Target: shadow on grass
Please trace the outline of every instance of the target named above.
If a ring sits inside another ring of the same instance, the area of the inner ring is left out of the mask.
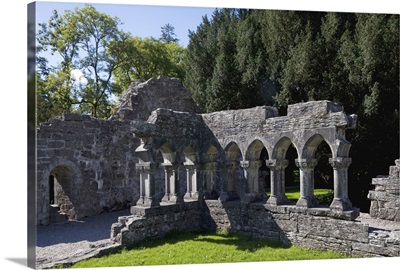
[[[254,252],[265,247],[277,249],[285,249],[290,248],[290,245],[286,245],[280,242],[266,239],[255,239],[249,236],[244,235],[236,233],[230,233],[226,234],[214,233],[204,237],[199,238],[199,237],[194,240],[199,241],[216,244],[221,245],[226,245],[235,246],[238,250]]]
[[[147,239],[142,242],[126,247],[126,250],[138,250],[146,248],[153,248],[167,244],[173,245],[179,242],[187,241],[202,242],[220,245],[224,245],[235,246],[239,250],[245,251],[254,252],[265,247],[277,249],[285,249],[290,248],[290,245],[286,245],[280,242],[266,239],[255,239],[250,236],[245,235],[237,233],[220,232],[203,232],[199,233],[189,232],[176,232],[170,233],[162,238],[152,239]]]

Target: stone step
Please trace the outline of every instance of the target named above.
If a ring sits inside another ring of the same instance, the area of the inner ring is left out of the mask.
[[[67,220],[67,216],[63,214],[59,213],[59,207],[56,205],[51,205],[50,208],[49,214],[49,218],[50,222],[54,222],[65,221]]]

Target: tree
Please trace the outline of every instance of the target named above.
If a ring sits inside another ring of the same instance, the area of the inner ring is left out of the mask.
[[[250,14],[244,10],[230,9],[216,9],[212,15],[211,21],[207,17],[203,17],[203,22],[198,27],[196,32],[189,32],[190,39],[185,60],[186,74],[184,83],[192,92],[194,100],[208,112],[227,109],[236,109],[249,107],[260,105],[260,101],[258,88],[259,82],[254,83],[254,73],[259,73],[256,66],[256,71],[250,70],[252,61],[247,58],[247,48],[239,53],[237,43],[241,35],[238,34],[239,23],[241,18],[246,18]],[[241,28],[244,35],[247,29]]]
[[[161,34],[160,41],[167,43],[178,43],[180,39],[176,38],[175,29],[171,24],[168,23],[161,27]]]
[[[367,196],[372,178],[387,171],[399,154],[399,23],[399,15],[381,14],[359,14],[351,13],[221,9],[214,12],[211,19],[204,17],[197,30],[189,33],[189,41],[185,61],[186,70],[185,83],[186,87],[191,90],[193,98],[208,111],[249,107],[262,104],[277,106],[283,116],[287,105],[305,101],[326,99],[342,104],[346,111],[359,115],[357,129],[347,131],[347,138],[352,144],[350,155],[353,160],[349,170],[349,191],[351,202],[363,211],[368,211],[369,203]],[[327,159],[331,154],[328,148],[316,152],[316,158]],[[325,167],[320,167],[318,173],[323,177],[331,173],[331,167],[327,163]]]
[[[184,71],[182,62],[185,49],[176,43],[165,43],[153,38],[148,38],[130,37],[125,40],[123,46],[118,49],[122,51],[124,61],[115,70],[115,83],[121,90],[125,89],[133,82],[139,79],[146,80],[159,75],[163,75],[171,77],[176,77],[182,79],[184,76]]]
[[[42,90],[47,88],[48,92],[39,94],[47,96],[42,101],[47,103],[49,107],[54,108],[55,104],[63,112],[69,112],[88,113],[95,117],[105,118],[110,114],[111,104],[110,98],[118,93],[119,89],[114,86],[112,78],[113,73],[123,61],[121,50],[114,49],[111,54],[108,48],[113,43],[115,48],[122,47],[127,35],[118,29],[120,22],[118,18],[113,18],[106,14],[98,12],[92,5],[85,5],[82,9],[68,10],[62,15],[55,11],[47,24],[43,23],[38,24],[41,28],[36,36],[40,50],[50,50],[52,54],[57,54],[62,59],[58,66],[46,67],[46,61],[40,61],[41,66],[40,71]],[[80,70],[86,79],[86,83],[77,83],[72,80],[71,74],[72,70]],[[52,115],[60,113],[58,109],[53,111]],[[39,119],[48,118],[43,115]]]

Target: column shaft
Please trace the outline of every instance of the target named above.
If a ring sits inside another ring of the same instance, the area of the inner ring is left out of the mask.
[[[157,164],[149,162],[145,162],[147,163],[142,163],[136,164],[136,168],[139,170],[140,176],[140,197],[136,204],[136,205],[146,207],[154,207],[159,206],[159,202],[158,201],[155,197],[155,188],[154,171],[157,166]]]
[[[348,197],[348,168],[351,163],[351,158],[343,157],[338,157],[334,158],[330,158],[329,161],[334,171],[334,198],[329,208],[343,211],[352,208],[352,204]]]
[[[284,204],[289,202],[285,194],[285,169],[288,165],[288,160],[278,160],[274,159],[272,160],[266,160],[266,165],[270,170],[271,179],[270,180],[271,192],[270,196],[267,201],[267,204],[274,205],[279,205]]]
[[[296,159],[295,162],[296,166],[300,168],[300,197],[295,206],[304,207],[313,207],[317,205],[317,202],[314,196],[314,169],[317,164],[317,159]]]

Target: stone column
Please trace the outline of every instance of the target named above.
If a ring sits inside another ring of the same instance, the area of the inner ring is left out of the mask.
[[[258,171],[262,164],[262,160],[246,160],[240,162],[241,167],[244,169],[244,175],[246,180],[246,185],[244,197],[243,196],[242,201],[246,203],[250,203],[262,198],[259,193],[259,176]]]
[[[170,203],[174,204],[184,202],[179,194],[179,188],[177,172],[177,166],[173,164],[164,164],[165,172],[165,194],[163,198],[162,197],[162,202]]]
[[[204,184],[205,186],[204,191],[204,195],[205,199],[216,199],[218,198],[214,198],[214,193],[213,195],[212,191],[215,190],[216,181],[216,171],[218,163],[216,162],[208,162],[204,164],[204,171],[203,171],[205,179],[204,180]]]
[[[186,173],[187,187],[187,191],[185,195],[184,196],[184,200],[187,201],[198,201],[201,197],[200,195],[199,197],[198,184],[198,177],[197,166],[195,165],[187,165],[183,164],[185,165]]]
[[[155,183],[154,174],[157,167],[157,163],[148,162],[144,163],[139,163],[135,165],[140,174],[140,197],[136,204],[137,206],[148,207],[155,207],[159,206],[159,203],[155,196]]]
[[[273,159],[275,160],[266,160],[266,165],[270,170],[271,180],[270,178],[271,193],[269,198],[266,204],[273,205],[279,205],[284,204],[288,202],[288,200],[285,194],[285,169],[288,165],[288,160],[283,159],[279,160]]]
[[[352,208],[352,204],[348,197],[348,168],[351,163],[351,158],[343,157],[337,157],[335,158],[329,158],[329,162],[333,168],[334,172],[334,198],[330,206],[331,209],[335,209],[343,211]]]
[[[318,159],[296,159],[295,162],[296,166],[300,169],[300,197],[295,206],[304,207],[313,207],[318,204],[314,196],[314,169],[317,164]]]
[[[238,198],[237,190],[236,190],[238,178],[238,170],[239,162],[235,160],[236,161],[226,161],[225,165],[224,180],[222,187],[222,189],[223,189],[221,193],[220,200],[223,201],[234,200]]]

